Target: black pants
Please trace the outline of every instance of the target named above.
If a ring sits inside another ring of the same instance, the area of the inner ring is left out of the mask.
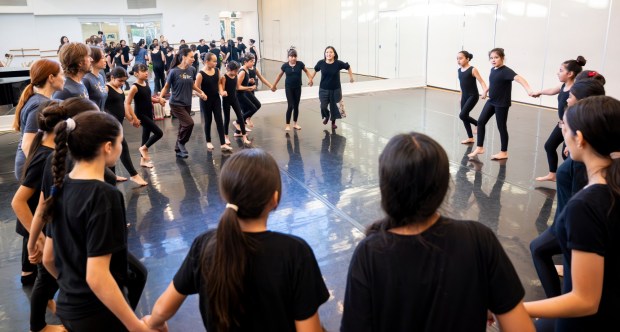
[[[293,118],[294,122],[297,122],[299,113],[299,107],[302,89],[300,85],[299,87],[285,87],[285,91],[288,105],[286,115],[286,124],[290,124],[291,117],[291,113],[293,113]]]
[[[543,288],[547,297],[549,298],[561,295],[561,290],[560,279],[557,273],[553,259],[552,259],[554,255],[558,255],[562,253],[559,243],[554,233],[549,229],[547,229],[530,243],[530,248],[533,261],[535,267]]]
[[[330,119],[334,121],[341,118],[341,115],[338,106],[338,102],[342,101],[342,94],[341,89],[331,90],[319,89],[319,96],[321,113],[321,117],[326,119]],[[329,110],[327,109],[329,105]]]
[[[160,67],[153,67],[154,79],[154,91],[155,93],[160,92],[165,84],[165,78],[164,67],[162,66]]]
[[[163,137],[163,132],[156,124],[153,119],[153,117],[146,114],[142,114],[138,113],[140,114],[136,114],[141,123],[142,129],[142,139],[141,144],[149,148],[156,142]],[[151,137],[151,133],[153,134]]]
[[[472,124],[476,126],[479,125],[477,121],[469,115],[477,103],[479,99],[479,95],[463,95],[461,98],[461,111],[458,117],[463,121],[467,134],[469,138],[473,138],[472,128],[471,127]]]
[[[191,106],[174,105],[170,104],[172,115],[176,117],[179,121],[179,125],[177,142],[184,145],[188,142],[191,136],[194,126],[194,122],[190,114],[191,112]]]
[[[547,156],[549,168],[549,172],[556,173],[558,166],[558,161],[557,148],[562,144],[564,140],[561,128],[557,125],[556,125],[546,142],[544,146]],[[562,153],[563,159],[566,159],[565,155]]]
[[[30,331],[40,331],[47,325],[45,319],[48,301],[53,299],[55,294],[58,290],[58,285],[56,280],[45,268],[42,263],[37,265],[38,273],[32,290],[30,306],[31,310],[30,317]]]
[[[221,144],[224,145],[225,144],[224,131],[224,126],[223,122],[222,113],[221,101],[219,97],[208,98],[206,101],[200,99],[200,109],[203,116],[205,120],[204,127],[205,136],[207,142],[211,142],[211,125],[214,119],[218,133]]]
[[[487,102],[483,108],[478,120],[477,147],[483,147],[484,140],[486,128],[485,127],[488,122],[493,115],[497,116],[496,117],[496,121],[498,129],[500,134],[501,146],[501,151],[506,153],[508,146],[509,137],[507,129],[507,124],[509,107],[503,107],[495,106]]]
[[[69,332],[106,332],[113,331],[124,332],[128,331],[122,323],[109,309],[106,308],[93,315],[81,319],[71,320],[67,320],[60,317],[62,323]]]
[[[245,122],[239,103],[238,99],[234,96],[232,97],[224,97],[223,100],[224,129],[225,135],[228,135],[230,120],[230,108],[232,108],[237,118],[236,122],[240,125],[241,132],[244,136],[246,134],[245,127]]]
[[[240,93],[237,93],[237,97],[239,101],[241,108],[243,112],[243,119],[249,119],[260,109],[262,105],[258,100],[253,93],[249,92],[244,92]]]
[[[131,308],[135,311],[136,309],[147,281],[148,272],[145,266],[132,254],[128,252],[127,258],[128,260],[128,275],[126,287],[127,289],[127,297]]]
[[[28,256],[28,249],[27,245],[29,240],[29,236],[23,236],[22,245],[22,258],[21,256],[22,266],[21,271],[26,273],[31,272],[36,272],[37,268],[38,267],[34,264],[30,263]],[[20,223],[19,219],[16,223]]]
[[[126,142],[125,138],[123,138],[122,145],[122,151],[120,157],[121,162],[128,172],[131,177],[132,177],[138,174],[138,173],[133,165],[130,154],[127,142]],[[110,168],[115,174],[115,167],[110,167]]]

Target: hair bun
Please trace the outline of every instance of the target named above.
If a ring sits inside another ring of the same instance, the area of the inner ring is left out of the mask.
[[[587,61],[583,56],[579,55],[576,60],[577,63],[581,66],[585,66],[587,62]]]

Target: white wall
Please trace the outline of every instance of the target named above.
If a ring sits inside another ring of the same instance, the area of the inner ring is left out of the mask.
[[[346,0],[337,1],[323,0],[308,1],[302,0],[261,0],[259,4],[262,15],[260,19],[264,57],[282,61],[286,59],[286,49],[292,45],[296,46],[301,60],[312,66],[322,58],[325,47],[329,45],[334,46],[338,52],[340,59],[350,63],[354,72],[369,75],[376,75],[380,60],[377,56],[380,42],[378,36],[379,16],[380,12],[392,11],[397,20],[401,31],[393,48],[397,62],[397,77],[419,78],[423,82],[425,77],[426,59],[426,28],[427,16],[419,14],[419,9],[426,6],[427,0],[390,0],[384,1],[370,0],[366,1]]]
[[[286,48],[291,45],[297,45],[301,59],[311,64],[320,59],[325,46],[330,44],[336,47],[342,60],[349,62],[357,74],[375,75],[380,61],[377,57],[380,17],[384,11],[395,11],[398,21],[396,56],[397,60],[397,77],[421,78],[431,85],[451,89],[458,89],[456,54],[463,47],[474,54],[473,66],[477,66],[487,80],[490,69],[486,55],[491,47],[503,47],[506,52],[506,64],[528,80],[534,90],[559,85],[556,74],[561,63],[582,54],[588,61],[586,68],[602,72],[608,80],[606,88],[608,94],[620,99],[620,43],[620,0],[600,0],[341,0],[337,1],[323,0],[263,0],[258,2],[263,15],[261,20],[264,57],[284,61]],[[530,98],[518,84],[513,84],[513,100],[556,107],[557,97]]]

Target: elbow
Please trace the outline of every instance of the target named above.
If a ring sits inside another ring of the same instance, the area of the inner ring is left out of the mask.
[[[597,313],[599,309],[600,301],[588,301],[590,302],[586,303],[583,309],[583,313],[582,311],[583,316],[588,316],[593,315]]]

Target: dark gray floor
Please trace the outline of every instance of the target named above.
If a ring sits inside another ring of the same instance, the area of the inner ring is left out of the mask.
[[[269,229],[302,236],[313,248],[332,296],[320,310],[321,319],[329,331],[338,331],[348,263],[353,250],[362,237],[364,227],[380,217],[377,162],[379,153],[393,134],[413,130],[427,133],[440,142],[450,156],[453,184],[444,209],[446,214],[457,218],[478,220],[494,230],[508,253],[522,280],[528,300],[544,297],[530,258],[529,242],[546,228],[555,210],[555,190],[535,188],[533,178],[547,173],[543,144],[557,120],[557,114],[550,110],[515,104],[509,113],[510,159],[501,163],[488,160],[499,149],[499,136],[494,124],[489,125],[486,154],[481,157],[481,163],[470,163],[465,156],[471,148],[460,144],[466,133],[459,118],[459,95],[451,92],[420,88],[345,97],[348,115],[334,132],[321,124],[317,100],[302,101],[299,123],[304,127],[301,131],[284,134],[284,104],[265,105],[253,119],[256,126],[250,136],[256,146],[267,150],[275,157],[281,167],[284,191],[280,207],[270,216]],[[139,314],[146,314],[170,281],[196,235],[215,227],[224,205],[218,194],[217,177],[225,157],[218,151],[207,153],[199,112],[194,118],[196,126],[188,146],[191,157],[185,160],[175,159],[173,149],[178,121],[168,119],[158,122],[165,134],[163,139],[150,149],[155,168],[139,170],[150,183],[146,188],[138,188],[130,182],[118,185],[125,196],[130,227],[129,248],[150,269],[149,279],[139,307]],[[0,168],[0,331],[22,331],[28,328],[29,306],[27,297],[19,282],[21,239],[14,232],[15,219],[9,203],[17,187],[12,171],[17,134],[0,135],[0,149],[3,161]],[[196,297],[190,297],[170,323],[171,330],[201,330],[201,324]],[[138,162],[139,130],[125,125],[125,134],[135,162]],[[476,118],[483,104],[482,100],[472,114]],[[236,152],[241,149],[239,142],[232,142]],[[128,175],[119,165],[120,175]]]

